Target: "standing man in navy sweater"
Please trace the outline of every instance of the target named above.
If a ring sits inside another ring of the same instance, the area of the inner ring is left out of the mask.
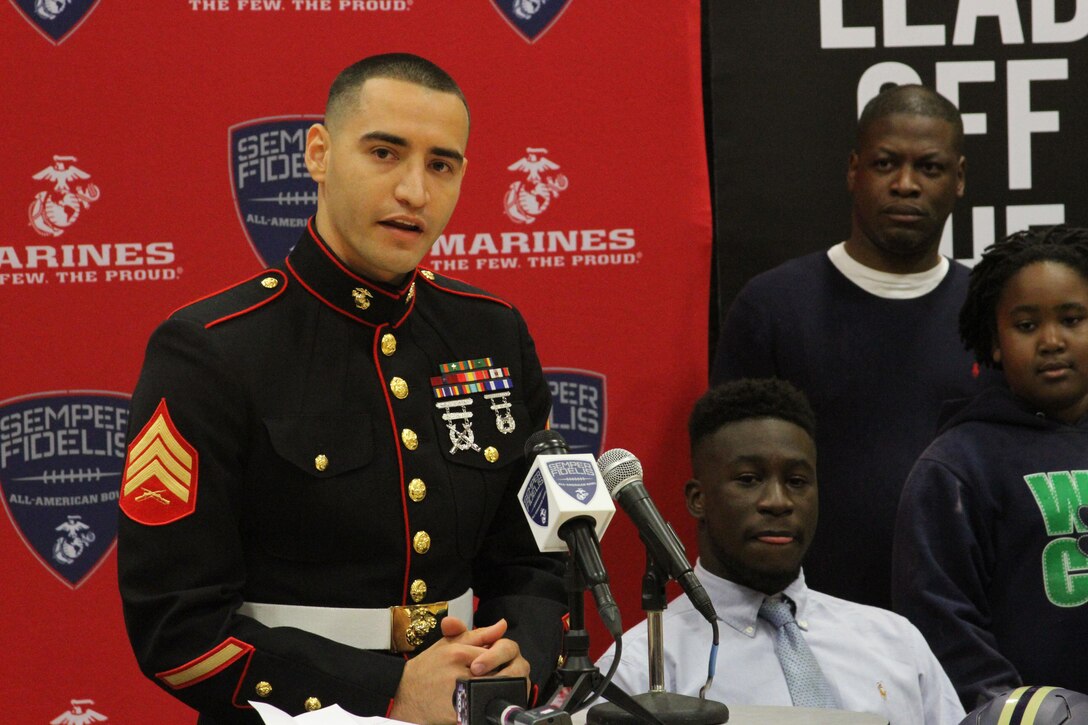
[[[739,378],[776,376],[790,381],[806,393],[822,426],[818,435],[819,475],[823,490],[819,528],[806,562],[806,575],[813,588],[858,602],[890,608],[890,558],[892,531],[900,490],[915,459],[935,435],[939,409],[944,400],[972,395],[978,387],[977,369],[958,339],[956,318],[967,287],[968,269],[938,254],[944,224],[966,188],[962,120],[954,105],[930,88],[912,85],[887,88],[866,105],[859,120],[856,147],[850,155],[846,181],[854,199],[850,237],[828,250],[797,258],[752,279],[740,292],[725,319],[711,375],[711,384]]]

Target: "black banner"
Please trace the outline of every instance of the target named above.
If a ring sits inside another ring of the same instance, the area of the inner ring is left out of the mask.
[[[945,230],[941,252],[970,264],[991,242],[1029,226],[1059,223],[1088,225],[1088,185],[1084,170],[1088,144],[1088,0],[882,0],[769,0],[757,3],[709,2],[709,39],[719,305],[723,316],[739,288],[753,275],[800,254],[828,247],[850,235],[850,200],[846,185],[847,164],[861,107],[886,83],[922,83],[938,90],[960,108],[966,127],[967,189]]]

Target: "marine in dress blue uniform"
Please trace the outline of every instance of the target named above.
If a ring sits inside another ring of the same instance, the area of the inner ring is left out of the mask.
[[[549,395],[530,334],[513,306],[474,287],[419,268],[395,287],[374,283],[350,271],[323,242],[312,221],[284,264],[175,312],[152,335],[134,396],[119,531],[118,566],[126,623],[140,667],[155,682],[202,713],[200,723],[260,722],[248,700],[264,700],[293,715],[335,703],[357,715],[386,715],[408,656],[423,649],[444,608],[414,606],[455,600],[470,589],[477,598],[476,626],[505,617],[538,685],[554,670],[562,639],[561,617],[566,609],[561,560],[538,553],[515,496],[525,471],[522,444],[548,419]],[[266,626],[253,611],[285,605],[348,611],[393,609],[390,650],[361,649],[296,626]]]

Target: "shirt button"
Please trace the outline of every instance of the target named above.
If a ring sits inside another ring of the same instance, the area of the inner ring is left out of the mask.
[[[387,333],[381,338],[380,345],[382,353],[386,356],[391,356],[395,353],[397,346],[397,342],[395,337],[392,333]]]
[[[415,579],[410,586],[410,595],[413,601],[418,603],[426,597],[427,587],[426,582],[420,579]]]
[[[267,698],[272,692],[272,686],[266,681],[259,681],[255,687],[255,690],[258,695],[263,698]]]
[[[319,699],[315,697],[310,697],[306,699],[304,704],[305,710],[309,712],[315,711],[321,709],[322,705]]]
[[[429,551],[431,544],[431,540],[429,534],[425,531],[417,531],[413,538],[413,547],[416,553],[420,554],[424,554]]]
[[[418,438],[416,433],[412,429],[404,428],[401,433],[401,437],[403,444],[408,450],[413,451],[418,448]]]
[[[413,478],[408,485],[408,494],[410,499],[414,502],[420,502],[426,497],[427,491],[424,481],[418,478]]]
[[[495,447],[489,446],[484,451],[484,456],[486,460],[490,463],[494,463],[498,461],[499,457],[499,452]]]
[[[328,458],[324,454],[320,454],[315,457],[314,461],[315,469],[320,472],[323,472],[327,469],[329,462]]]

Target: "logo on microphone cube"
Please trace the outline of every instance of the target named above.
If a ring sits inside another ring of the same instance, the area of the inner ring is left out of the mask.
[[[570,519],[588,516],[594,520],[594,527],[598,538],[602,537],[615,511],[615,506],[605,486],[593,456],[589,454],[542,455],[537,456],[518,495],[539,550],[545,552],[565,552],[568,546],[558,535],[559,528]]]
[[[520,495],[523,507],[530,520],[539,526],[546,527],[548,523],[548,497],[543,475],[540,470],[536,469],[526,482]]]

